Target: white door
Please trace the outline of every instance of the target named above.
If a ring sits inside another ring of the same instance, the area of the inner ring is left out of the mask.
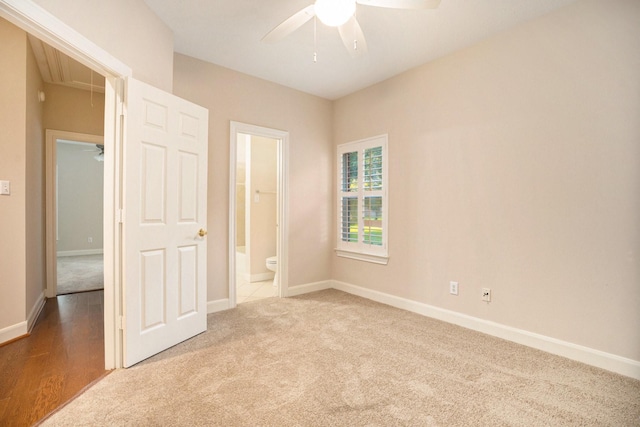
[[[125,102],[125,126],[123,168],[123,196],[124,200],[122,266],[123,271],[124,321],[123,360],[126,368],[206,330],[206,237],[199,235],[206,233],[207,187],[207,152],[208,110],[151,86],[129,78],[126,85]]]

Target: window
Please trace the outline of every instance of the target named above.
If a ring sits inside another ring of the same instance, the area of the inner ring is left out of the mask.
[[[340,256],[383,264],[388,263],[388,251],[387,247],[388,235],[387,218],[388,220],[387,171],[387,134],[364,140],[340,145],[337,150],[338,172],[338,232],[336,254]]]

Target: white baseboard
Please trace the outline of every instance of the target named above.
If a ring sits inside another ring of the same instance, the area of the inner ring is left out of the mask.
[[[14,325],[9,326],[0,330],[0,344],[7,342],[20,337],[28,334],[28,325],[27,321],[23,321]]]
[[[640,362],[583,346],[493,322],[467,315],[365,288],[339,281],[330,281],[329,287],[415,313],[440,320],[510,341],[564,357],[626,376],[640,380]],[[302,291],[307,285],[293,287]],[[289,294],[292,295],[291,288]]]
[[[318,291],[328,289],[332,289],[333,285],[332,281],[320,281],[316,282],[307,284],[293,286],[288,288],[287,295],[290,297]]]
[[[28,331],[30,332],[33,328],[38,317],[44,306],[46,301],[44,291],[38,296],[38,297],[31,310],[27,318]]]
[[[77,250],[63,251],[59,251],[56,253],[57,257],[79,256],[90,255],[96,255],[103,254],[103,249],[87,249],[85,250]]]
[[[257,282],[269,280],[273,280],[275,276],[275,272],[268,272],[264,273],[261,273],[253,274],[249,276],[249,282]]]
[[[287,296],[295,296],[332,288],[418,314],[461,326],[466,328],[564,357],[573,360],[640,380],[640,361],[631,359],[535,333],[478,318],[464,314],[392,295],[343,282],[332,280],[328,280],[288,287]],[[229,299],[207,302],[208,313],[213,313],[229,309]]]
[[[226,299],[222,299],[218,300],[210,301],[207,302],[207,314],[215,313],[218,312],[228,310],[230,307],[229,299],[227,297]]]
[[[2,329],[0,329],[0,344],[1,344],[26,335],[30,333],[46,301],[44,296],[44,292],[42,292],[34,304],[26,320]]]

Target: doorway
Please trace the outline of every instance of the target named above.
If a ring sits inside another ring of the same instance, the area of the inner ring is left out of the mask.
[[[286,297],[288,280],[288,229],[287,225],[288,175],[288,132],[231,121],[230,142],[229,279],[229,304],[231,309],[239,303],[271,296]]]
[[[277,152],[278,140],[271,138],[239,133],[236,143],[236,252],[235,256],[236,270],[236,302],[241,303],[276,296],[278,281],[275,275],[277,268],[277,169]]]
[[[47,296],[52,297],[59,295],[104,289],[103,191],[104,185],[104,144],[102,136],[54,130],[46,130],[46,167],[47,263]]]
[[[30,2],[0,1],[0,16],[37,38],[105,77],[104,141],[106,149],[104,167],[104,203],[104,301],[104,344],[105,354],[104,359],[105,369],[113,369],[122,366],[120,331],[118,320],[120,295],[120,266],[116,261],[120,242],[118,218],[115,204],[120,198],[119,177],[120,163],[118,137],[121,131],[121,124],[118,118],[118,106],[123,93],[124,79],[132,75],[132,70],[120,61],[50,14],[40,7]]]

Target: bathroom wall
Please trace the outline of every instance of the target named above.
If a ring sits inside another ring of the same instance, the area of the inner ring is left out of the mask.
[[[236,246],[242,247],[246,245],[246,240],[245,236],[246,232],[246,220],[245,222],[246,211],[246,147],[250,140],[250,135],[239,134],[236,146],[237,147],[236,160]]]
[[[247,165],[248,169],[247,182],[248,199],[247,220],[250,225],[248,232],[249,236],[247,247],[249,266],[250,281],[267,280],[273,278],[273,273],[266,268],[265,261],[267,257],[276,255],[277,251],[276,245],[277,235],[276,225],[277,221],[277,141],[269,138],[251,136],[250,150],[247,154]]]

